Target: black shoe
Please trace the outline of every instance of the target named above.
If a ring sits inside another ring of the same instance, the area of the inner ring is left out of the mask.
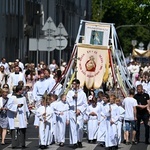
[[[136,145],[138,143],[136,141],[132,141],[131,143],[132,145]]]
[[[130,142],[126,142],[126,145],[130,145]]]
[[[78,147],[80,148],[84,147],[82,145],[82,142],[78,142]]]
[[[126,140],[124,140],[123,143],[126,144]]]
[[[79,145],[75,144],[73,145],[73,149],[75,149],[79,147],[77,146]]]
[[[150,144],[150,143],[147,139],[145,142],[145,144]]]
[[[55,144],[55,141],[54,141],[49,144],[51,145]]]
[[[46,146],[45,145],[41,145],[40,148],[42,149],[46,149]]]
[[[137,144],[141,142],[140,141],[139,139],[136,139],[136,142]]]
[[[88,143],[91,143],[91,140],[88,140]]]
[[[25,146],[20,147],[23,149],[28,148]]]
[[[96,144],[96,141],[98,140],[94,139],[92,141],[93,144]]]
[[[112,150],[117,150],[116,146],[112,146]]]
[[[116,145],[115,148],[118,149],[118,145]]]
[[[64,146],[64,143],[60,143],[59,146],[62,147]]]
[[[15,145],[14,147],[13,145],[12,149],[16,149]]]
[[[105,147],[105,144],[104,143],[100,143],[101,148],[102,147]]]

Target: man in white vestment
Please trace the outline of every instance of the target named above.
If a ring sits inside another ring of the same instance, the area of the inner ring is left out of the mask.
[[[15,60],[15,61],[21,69],[23,73],[24,69],[24,64],[18,59]]]
[[[11,96],[10,99],[12,99],[14,104],[13,108],[12,106],[8,107],[8,110],[11,110],[8,113],[8,117],[10,132],[11,132],[12,144],[12,148],[15,148],[20,145],[18,144],[21,143],[21,147],[24,148],[26,147],[25,142],[26,133],[27,123],[27,119],[29,116],[29,111],[27,106],[26,99],[23,95],[22,97],[22,86],[16,86],[16,94]]]
[[[58,76],[56,74],[54,77],[55,81],[57,84],[52,91],[52,93],[58,96],[59,96],[62,90],[62,85],[59,81],[58,83]]]
[[[45,78],[45,74],[42,72],[40,72],[39,78],[38,82],[37,80],[33,87],[33,96],[36,103],[37,101],[38,103],[39,99],[40,101],[45,92],[46,90],[48,93],[49,88],[48,90],[48,85],[46,79]]]
[[[50,93],[56,83],[56,82],[54,78],[50,76],[50,70],[49,69],[45,69],[44,71],[45,77],[46,81],[45,79],[48,89],[48,91],[46,92]]]
[[[10,74],[9,79],[8,77],[8,82],[7,82],[9,86],[11,91],[12,91],[13,86],[17,86],[19,81],[23,81],[23,82],[25,86],[26,82],[25,77],[23,73],[19,71],[19,69],[20,71],[19,66],[15,66],[15,72],[11,73]]]
[[[72,83],[72,88],[67,94],[67,102],[69,106],[70,125],[70,144],[74,144],[74,148],[78,148],[76,147],[82,148],[83,129],[84,119],[84,114],[86,110],[88,104],[87,103],[87,98],[85,93],[80,87],[80,81],[78,79],[74,79]]]
[[[33,87],[33,97],[35,102],[35,106],[36,110],[41,104],[41,101],[42,97],[47,90],[48,92],[48,86],[46,82],[47,82],[45,78],[45,74],[42,72],[41,71],[39,77],[41,78],[37,81],[36,82]],[[35,118],[34,125],[37,126],[39,125],[39,120],[36,115],[35,113]]]

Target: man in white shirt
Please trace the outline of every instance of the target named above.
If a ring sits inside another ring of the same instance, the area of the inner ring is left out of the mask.
[[[55,59],[53,59],[51,64],[49,66],[50,71],[52,72],[56,69],[58,68],[58,64],[57,66]]]
[[[134,97],[135,90],[134,89],[130,89],[129,92],[129,96],[124,99],[122,103],[123,107],[124,105],[125,111],[125,118],[124,116],[125,123],[125,127],[126,139],[126,143],[128,146],[130,142],[129,141],[129,131],[131,130],[130,128],[130,124],[133,132],[132,133],[132,144],[137,144],[135,143],[136,127],[136,122],[137,118],[136,113],[136,106],[138,105],[136,99],[132,98]]]
[[[5,81],[6,81],[8,76],[10,73],[9,67],[8,63],[7,63],[5,58],[4,57],[1,59],[0,66],[3,66],[4,68],[4,72],[6,76]]]
[[[45,82],[47,86],[48,90],[47,92],[50,93],[56,83],[55,79],[54,78],[50,76],[50,70],[49,69],[45,69],[44,71],[45,77]]]

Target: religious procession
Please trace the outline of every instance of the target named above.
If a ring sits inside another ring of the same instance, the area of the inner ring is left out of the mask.
[[[116,40],[110,44],[109,42],[110,28],[113,32],[113,37],[117,38],[115,29],[112,25],[99,23],[82,21],[85,25],[85,30],[84,41],[79,44],[79,39],[84,36],[78,36],[77,41],[72,52],[69,62],[62,61],[61,65],[58,65],[56,61],[52,60],[51,64],[47,65],[43,60],[36,67],[34,63],[24,64],[18,58],[12,63],[8,63],[5,57],[1,58],[0,69],[1,90],[0,105],[0,116],[1,138],[1,144],[4,145],[8,132],[11,136],[11,148],[16,150],[19,146],[23,149],[26,148],[26,133],[28,129],[28,121],[31,115],[34,114],[34,122],[33,126],[38,129],[39,149],[51,149],[51,145],[56,144],[62,147],[65,145],[66,132],[66,128],[69,127],[69,143],[73,149],[83,148],[83,136],[85,132],[88,144],[96,144],[109,150],[115,150],[120,149],[120,144],[123,143],[127,145],[137,145],[142,139],[140,138],[141,124],[144,124],[145,132],[144,142],[148,145],[149,144],[150,108],[150,65],[146,63],[144,67],[139,62],[131,61],[127,66],[123,53],[116,48],[117,43]],[[99,43],[93,39],[91,40],[93,33],[96,29],[96,34],[101,42]],[[105,34],[105,41],[103,38],[102,34]]]

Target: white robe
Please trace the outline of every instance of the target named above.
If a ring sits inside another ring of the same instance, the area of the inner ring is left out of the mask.
[[[1,86],[2,88],[5,83],[5,74],[1,72],[0,73],[0,80]]]
[[[55,79],[51,77],[50,77],[46,79],[45,78],[45,83],[47,86],[48,91],[46,92],[50,93],[56,83]]]
[[[109,111],[110,109],[107,109],[106,112],[107,119],[106,120],[106,126],[107,130],[106,131],[105,146],[108,147],[117,146],[118,144],[118,135],[117,135],[118,133],[117,128],[118,120],[120,116],[119,107],[115,104],[110,104],[109,107],[111,107],[111,114]],[[110,121],[111,119],[114,123],[115,124],[111,124]]]
[[[39,141],[39,145],[49,145],[50,143],[50,137],[51,139],[50,135],[51,137],[50,133],[51,127],[52,117],[54,113],[51,107],[50,106],[44,107],[45,106],[40,106],[37,110],[37,116],[39,119],[39,138],[40,136]],[[46,113],[46,122],[44,122],[43,114]]]
[[[77,92],[77,100],[73,99],[74,94],[75,96],[75,92],[74,90],[70,90],[67,94],[67,102],[69,106],[70,129],[70,144],[76,144],[78,142],[82,142],[83,134],[83,128],[84,118],[84,114],[86,110],[88,104],[87,103],[87,99],[86,95],[82,89],[79,89]],[[81,113],[76,118],[76,103],[77,105],[77,109],[79,109]]]
[[[124,118],[125,112],[124,108],[120,106],[118,106],[119,108],[119,114],[120,114],[117,126],[118,136],[118,144],[121,144],[121,140],[122,134],[121,135],[122,131],[122,123]]]
[[[92,140],[97,139],[97,136],[98,124],[100,120],[100,114],[101,110],[98,104],[96,107],[94,107],[91,105],[89,105],[87,109],[86,113],[88,116],[88,140]],[[93,112],[97,114],[97,116],[93,116],[89,114],[92,112]]]
[[[65,141],[65,136],[66,126],[66,122],[69,121],[69,108],[68,104],[61,101],[59,101],[54,109],[54,111],[56,114],[56,120],[57,124],[56,122],[57,137],[57,142],[61,143],[60,142],[64,143]],[[64,115],[60,115],[61,111],[63,114]]]
[[[62,88],[62,84],[58,83],[58,86],[54,89],[53,94],[56,94],[58,97],[61,92]]]
[[[51,123],[51,132],[50,132],[51,133],[51,136],[52,138],[51,138],[51,144],[53,141],[54,140],[55,142],[57,142],[57,139],[59,139],[57,138],[57,133],[59,133],[57,132],[57,128],[56,127],[57,127],[56,114],[54,113],[52,118],[52,123]],[[54,112],[55,109],[54,108],[57,106],[58,101],[55,101],[50,104],[50,106]],[[54,139],[53,139],[54,138]]]
[[[10,73],[7,83],[9,86],[11,91],[13,87],[13,86],[17,86],[19,81],[23,81],[25,86],[26,84],[26,82],[25,77],[23,73],[19,72],[19,74],[15,74],[15,72],[11,73]]]
[[[21,128],[27,128],[27,119],[29,116],[29,112],[26,101],[26,98],[24,97],[17,98],[16,96],[12,96],[10,97],[11,101],[8,101],[8,110],[9,110],[7,114],[8,114],[8,118],[9,126],[10,129]],[[22,104],[24,105],[20,108],[17,108],[18,104]],[[12,104],[13,101],[13,106]]]
[[[44,80],[40,80],[36,81],[36,82],[33,87],[33,95],[34,101],[38,101],[41,100],[41,99],[45,92],[46,90],[48,93],[48,88],[47,81],[45,78]]]
[[[100,122],[97,133],[97,141],[101,142],[105,142],[106,132],[107,128],[106,127],[106,111],[109,107],[109,104],[107,103],[103,103],[103,105],[97,104],[100,106],[101,106],[100,121],[98,122]]]

